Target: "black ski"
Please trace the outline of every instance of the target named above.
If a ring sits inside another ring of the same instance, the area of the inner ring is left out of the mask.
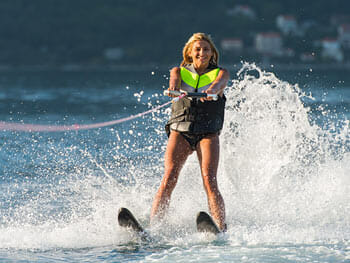
[[[215,234],[218,234],[222,232],[220,230],[213,220],[210,215],[209,215],[205,212],[202,211],[198,213],[196,221],[197,226],[197,230],[200,232],[207,232]]]
[[[129,229],[134,232],[140,236],[142,241],[146,241],[148,242],[152,240],[148,233],[146,232],[133,215],[127,208],[121,208],[119,209],[118,218],[118,222],[121,227],[124,227]]]

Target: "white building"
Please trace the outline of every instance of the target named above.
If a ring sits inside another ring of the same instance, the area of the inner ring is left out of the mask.
[[[226,38],[221,41],[221,46],[222,50],[227,51],[238,52],[242,50],[243,48],[243,43],[242,39],[238,38]]]
[[[338,62],[342,62],[344,58],[343,52],[342,52],[340,44],[336,39],[326,38],[322,40],[322,57],[326,59],[329,59],[334,60]]]
[[[340,43],[344,48],[349,49],[350,49],[350,24],[343,24],[338,27],[338,39]]]
[[[299,34],[298,25],[296,20],[294,16],[288,15],[278,15],[276,19],[276,25],[279,30],[285,35],[289,35],[292,34],[296,35]]]
[[[237,16],[243,16],[251,19],[255,19],[256,18],[256,14],[255,14],[254,10],[252,10],[249,6],[245,5],[238,5],[233,8],[234,9],[229,9],[227,12],[228,15]]]
[[[256,35],[255,42],[255,47],[257,51],[258,52],[264,55],[281,56],[283,53],[283,43],[282,38],[279,33],[271,32],[267,33],[260,33]]]

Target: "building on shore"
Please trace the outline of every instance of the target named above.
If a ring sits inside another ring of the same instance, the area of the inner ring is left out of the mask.
[[[279,30],[285,35],[300,35],[301,33],[298,27],[297,21],[294,16],[290,15],[278,15],[276,19],[276,25]]]
[[[333,60],[337,62],[343,62],[344,58],[344,55],[341,49],[341,47],[340,43],[337,39],[329,38],[325,38],[321,41],[322,47],[322,58],[326,60]]]
[[[283,54],[283,43],[282,38],[280,34],[275,32],[267,32],[263,33],[258,33],[255,38],[255,48],[257,52],[265,56],[282,56]]]
[[[238,38],[226,38],[222,40],[220,44],[223,51],[233,52],[237,52],[235,53],[242,51],[242,50],[244,46],[242,39]]]
[[[231,16],[240,16],[245,17],[249,19],[254,20],[256,19],[256,15],[255,12],[250,6],[246,5],[236,5],[234,8],[230,9],[228,9],[227,14]]]
[[[350,23],[348,24],[341,24],[338,28],[338,40],[343,48],[346,49],[350,49]]]

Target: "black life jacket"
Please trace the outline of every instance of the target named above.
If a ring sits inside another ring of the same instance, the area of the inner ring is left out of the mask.
[[[192,134],[196,134],[217,133],[223,128],[225,105],[226,99],[224,95],[223,97],[219,96],[217,101],[205,101],[203,102],[198,99],[194,99],[185,97],[172,104],[172,112],[170,120],[167,123],[165,127],[168,137],[170,134],[170,130],[175,130],[181,132],[187,132]],[[193,73],[194,67],[187,67],[185,68]],[[213,72],[213,67],[208,67],[207,73]],[[206,78],[205,74],[199,76],[198,81],[199,82],[201,77]],[[187,85],[182,79],[181,86]],[[207,88],[211,87],[207,84]]]

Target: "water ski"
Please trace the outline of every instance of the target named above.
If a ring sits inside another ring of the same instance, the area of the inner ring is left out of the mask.
[[[119,209],[118,216],[118,222],[121,227],[124,227],[129,229],[134,232],[140,236],[142,241],[151,241],[151,239],[149,235],[142,227],[130,211],[126,208],[123,207]]]
[[[202,211],[198,213],[196,221],[197,226],[197,230],[200,232],[207,232],[215,234],[218,234],[222,232],[220,230],[213,220],[210,215],[209,215],[205,212]]]

